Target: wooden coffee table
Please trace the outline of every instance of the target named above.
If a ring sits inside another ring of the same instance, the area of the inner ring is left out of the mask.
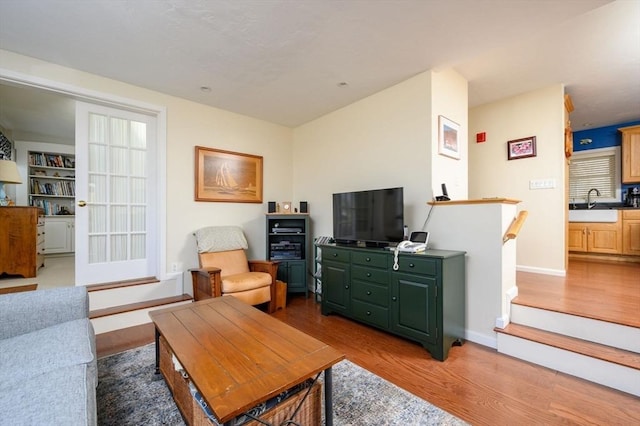
[[[326,425],[333,425],[331,366],[344,359],[344,354],[316,339],[231,296],[203,300],[186,305],[149,312],[156,329],[156,370],[160,364],[159,340],[161,336],[165,339],[171,350],[211,409],[220,423],[227,423],[256,405],[324,371],[325,407]]]

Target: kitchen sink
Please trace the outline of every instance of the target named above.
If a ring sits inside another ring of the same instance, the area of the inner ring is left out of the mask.
[[[569,210],[569,222],[601,222],[610,223],[617,222],[618,218],[618,210],[612,209],[592,209],[590,210]]]

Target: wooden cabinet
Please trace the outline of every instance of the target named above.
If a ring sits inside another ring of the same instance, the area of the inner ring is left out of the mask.
[[[622,230],[620,217],[616,223],[581,223],[573,222],[569,223],[568,242],[569,251],[612,254],[622,254]]]
[[[0,274],[21,275],[26,278],[35,277],[38,269],[44,265],[44,252],[45,236],[43,215],[41,209],[34,207],[0,207],[0,254]]]
[[[278,279],[287,283],[287,293],[299,293],[304,292],[308,297],[307,274],[310,269],[308,259],[311,254],[310,247],[310,222],[308,214],[267,214],[266,221],[266,247],[267,259],[280,262],[278,270]]]
[[[622,210],[622,237],[623,241],[622,250],[623,254],[630,255],[640,255],[640,210]]]
[[[394,256],[390,250],[327,245],[322,245],[322,276],[323,285],[322,302],[322,314],[336,313],[418,342],[429,351],[434,358],[442,361],[447,358],[450,347],[464,338],[465,324],[465,259],[464,252],[437,250],[416,254],[399,254],[398,266],[394,269]]]
[[[45,232],[47,236],[45,243],[45,249],[47,254],[67,253],[73,253],[75,249],[75,219],[72,217],[57,216],[59,217],[45,217]]]
[[[635,183],[640,182],[640,125],[617,129],[622,133],[622,183]]]

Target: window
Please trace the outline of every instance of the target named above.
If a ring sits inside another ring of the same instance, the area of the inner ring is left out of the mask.
[[[569,171],[569,198],[574,202],[582,200],[586,202],[588,191],[593,188],[600,190],[600,196],[596,199],[603,202],[619,202],[621,198],[620,151],[620,147],[610,147],[597,149],[575,152],[571,159]]]

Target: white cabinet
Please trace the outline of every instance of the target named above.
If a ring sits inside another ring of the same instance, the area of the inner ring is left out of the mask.
[[[75,248],[74,239],[75,241],[75,219],[72,217],[56,217],[45,217],[45,254],[67,253],[74,252]]]

